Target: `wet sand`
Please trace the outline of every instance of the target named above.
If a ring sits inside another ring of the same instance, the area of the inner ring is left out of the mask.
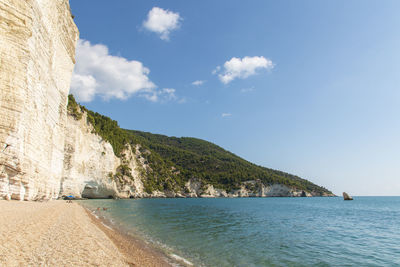
[[[105,226],[89,212],[75,202],[71,204],[61,201],[34,202],[0,201],[0,266],[170,266],[162,255],[148,248],[137,240],[128,238]]]

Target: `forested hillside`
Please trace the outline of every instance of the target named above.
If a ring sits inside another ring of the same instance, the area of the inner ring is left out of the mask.
[[[185,137],[178,138],[132,130],[126,130],[119,127],[117,122],[101,114],[90,111],[76,103],[75,99],[70,94],[68,106],[69,113],[77,119],[81,119],[81,111],[88,112],[87,121],[93,125],[96,133],[106,140],[110,142],[116,155],[119,156],[125,145],[129,144],[134,148],[138,146],[151,168],[143,173],[145,177],[144,184],[146,191],[150,193],[155,190],[165,190],[182,191],[186,182],[192,178],[197,178],[205,184],[210,184],[217,188],[223,189],[229,192],[239,188],[243,182],[253,180],[260,180],[264,185],[280,184],[321,195],[325,193],[332,194],[326,189],[297,176],[253,164],[218,146],[209,142],[195,138]]]

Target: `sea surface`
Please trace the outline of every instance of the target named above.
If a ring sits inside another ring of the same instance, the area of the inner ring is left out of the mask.
[[[180,257],[197,266],[400,266],[400,197],[357,197],[352,201],[345,201],[337,196],[330,198],[258,198],[184,199],[90,200],[80,202],[85,206],[93,210],[99,207],[107,207],[107,211],[97,211],[112,221],[112,226],[123,229],[136,237],[140,237],[174,257]]]

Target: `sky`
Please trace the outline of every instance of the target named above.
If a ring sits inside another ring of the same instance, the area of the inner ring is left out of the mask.
[[[400,195],[400,15],[400,1],[354,0],[321,1],[317,0],[242,1],[236,0],[207,0],[197,1],[179,0],[147,1],[131,0],[119,1],[99,0],[93,1],[69,0],[81,38],[77,46],[76,64],[71,84],[71,91],[82,105],[117,120],[122,128],[139,130],[179,137],[186,136],[200,138],[214,143],[253,163],[295,174],[327,188],[339,195],[344,191],[354,195]]]

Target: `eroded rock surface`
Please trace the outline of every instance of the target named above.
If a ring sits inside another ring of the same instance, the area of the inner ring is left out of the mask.
[[[36,199],[54,199],[58,197],[63,169],[65,135],[64,134],[67,120],[66,111],[67,98],[70,86],[70,81],[75,59],[75,45],[78,38],[78,29],[72,20],[68,0],[0,0],[0,136],[0,197],[6,198],[31,200]]]

